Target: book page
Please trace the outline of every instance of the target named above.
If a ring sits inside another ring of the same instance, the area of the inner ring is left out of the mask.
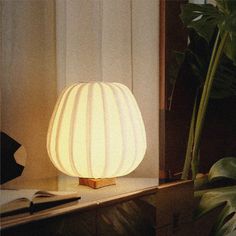
[[[33,200],[31,200],[35,203],[51,202],[56,201],[64,200],[69,199],[73,200],[77,199],[80,199],[80,197],[78,193],[73,191],[74,192],[70,191],[37,191],[34,196]]]
[[[44,191],[33,189],[22,189],[20,190],[0,190],[0,215],[3,216],[11,214],[16,214],[27,211],[31,213],[35,211],[46,209],[62,204],[74,201],[78,201],[80,197],[77,192],[73,192],[53,191]]]
[[[29,211],[30,204],[34,194],[37,190],[31,190],[0,190],[0,215],[2,216],[8,214],[19,212],[19,213],[25,211],[23,212]]]
[[[13,200],[27,199],[31,202],[34,196],[34,195],[38,190],[33,189],[27,190],[22,189],[20,190],[0,190],[0,204],[1,206],[10,202],[15,201]]]
[[[61,196],[74,195],[78,193],[75,191],[49,191],[39,190],[35,192],[34,197],[38,197],[43,196],[47,197],[54,196]]]

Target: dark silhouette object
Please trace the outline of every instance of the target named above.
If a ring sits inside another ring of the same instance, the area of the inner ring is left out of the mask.
[[[21,147],[21,144],[20,144],[16,141],[3,132],[1,132],[1,181],[0,179],[1,183],[2,184],[19,176],[22,174],[24,167],[16,162],[14,155],[17,150]]]

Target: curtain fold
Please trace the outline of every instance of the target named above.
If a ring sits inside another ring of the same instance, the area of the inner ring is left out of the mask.
[[[12,1],[2,0],[2,7],[2,74],[1,85],[2,93],[1,116],[1,129],[25,147],[27,154],[26,168],[18,181],[39,178],[45,178],[57,175],[57,172],[50,162],[46,150],[46,135],[50,116],[57,97],[56,83],[55,24],[55,2],[52,0],[38,0],[34,1],[10,0]]]
[[[133,173],[134,176],[158,177],[159,138],[158,133],[159,119],[159,56],[159,1],[155,0],[77,0],[56,0],[57,18],[57,56],[58,88],[59,93],[65,85],[70,85],[76,82],[96,81],[117,82],[124,84],[131,89],[139,104],[145,123],[148,143],[146,157],[140,165]]]

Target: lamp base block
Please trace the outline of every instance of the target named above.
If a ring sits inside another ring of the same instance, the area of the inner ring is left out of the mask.
[[[101,178],[97,179],[89,178],[79,178],[79,184],[81,185],[85,185],[95,189],[101,188],[106,186],[115,185],[116,183],[115,178]]]

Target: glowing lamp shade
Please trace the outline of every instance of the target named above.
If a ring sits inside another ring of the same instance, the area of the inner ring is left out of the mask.
[[[127,87],[118,83],[92,82],[90,83],[83,83],[75,84],[65,89],[60,96],[54,109],[49,126],[47,140],[47,148],[50,159],[57,169],[68,175],[89,178],[108,178],[125,175],[131,172],[139,165],[143,158],[146,150],[146,138],[144,125],[140,111],[133,95]]]

